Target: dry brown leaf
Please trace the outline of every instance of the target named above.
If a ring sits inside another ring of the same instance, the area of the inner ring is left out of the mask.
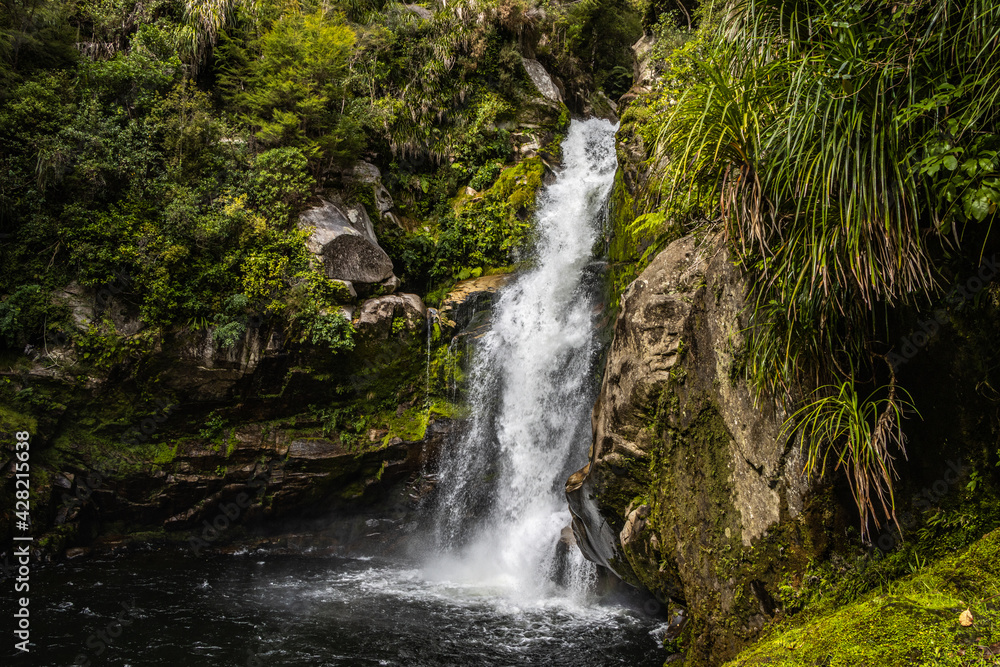
[[[968,627],[973,625],[974,619],[971,610],[967,609],[960,614],[959,619],[960,624],[964,627]]]

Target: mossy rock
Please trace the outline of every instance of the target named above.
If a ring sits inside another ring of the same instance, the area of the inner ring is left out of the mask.
[[[995,665],[1000,654],[1000,529],[988,534],[961,554],[946,558],[880,591],[874,592],[855,602],[810,618],[807,609],[802,616],[809,619],[797,624],[793,620],[775,627],[769,637],[743,652],[727,665],[734,667],[757,665],[851,667],[898,667],[922,665],[956,666]],[[959,617],[966,608],[972,614],[972,625],[963,626]]]

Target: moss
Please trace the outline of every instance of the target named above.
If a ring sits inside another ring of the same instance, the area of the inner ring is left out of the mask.
[[[485,197],[500,200],[505,200],[515,212],[521,214],[532,213],[535,209],[537,193],[542,186],[545,173],[545,166],[540,157],[535,157],[524,160],[515,165],[504,170],[490,189],[486,191]]]
[[[429,413],[426,409],[415,407],[406,410],[398,417],[395,413],[387,417],[388,434],[382,440],[383,444],[387,443],[393,438],[397,437],[404,441],[411,442],[419,441],[424,438],[429,421]]]
[[[621,295],[648,264],[650,258],[646,252],[651,240],[643,233],[636,230],[633,224],[639,215],[640,206],[629,190],[624,178],[624,170],[620,168],[616,173],[615,180],[609,202],[609,211],[605,232],[605,246],[604,250],[609,262],[606,284],[606,300],[609,306],[611,321],[617,315]]]
[[[448,419],[462,419],[468,416],[468,407],[456,404],[446,400],[437,398],[433,400],[429,409],[432,415]]]
[[[11,434],[17,431],[27,431],[32,434],[36,434],[38,426],[37,420],[33,417],[27,414],[15,410],[5,405],[0,405],[0,432]]]
[[[764,664],[793,666],[822,664],[831,667],[865,665],[893,666],[927,665],[955,666],[995,664],[991,648],[1000,643],[1000,533],[1000,529],[987,535],[961,554],[945,558],[915,574],[849,604],[799,624],[792,622],[776,626],[768,638],[740,654],[730,665],[734,667]],[[959,614],[969,608],[975,620],[970,627],[959,624]]]
[[[40,536],[36,544],[39,549],[48,553],[59,553],[65,550],[78,534],[79,528],[78,524],[65,524],[53,527],[53,529]]]
[[[361,498],[364,494],[367,486],[363,480],[354,482],[344,488],[338,493],[338,497],[344,500],[356,500]]]
[[[734,506],[730,435],[711,394],[689,387],[683,351],[667,385],[656,395],[634,403],[645,424],[643,438],[651,438],[650,456],[642,472],[631,468],[614,474],[614,488],[605,489],[600,501],[607,514],[625,518],[628,506],[649,505],[650,513],[637,538],[623,547],[622,572],[665,602],[676,601],[686,606],[690,620],[682,640],[688,667],[719,664],[719,659],[733,656],[757,635],[757,630],[780,605],[773,601],[784,577],[800,577],[811,561],[823,555],[829,540],[810,518],[824,503],[819,497],[794,520],[785,519],[748,547],[742,543],[741,510]]]

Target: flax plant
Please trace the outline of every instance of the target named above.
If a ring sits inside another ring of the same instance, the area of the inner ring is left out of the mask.
[[[797,411],[784,425],[781,436],[792,437],[799,432],[805,445],[806,456],[805,473],[822,475],[832,459],[835,463],[834,470],[844,468],[852,494],[861,514],[861,537],[869,542],[872,524],[877,531],[884,524],[882,520],[896,522],[893,482],[896,476],[894,451],[906,457],[905,438],[901,423],[907,411],[917,412],[909,394],[892,383],[863,398],[857,393],[854,379],[850,378],[837,385],[827,385],[816,390],[816,398]]]

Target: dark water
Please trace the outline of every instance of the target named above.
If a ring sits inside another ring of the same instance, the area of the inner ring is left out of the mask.
[[[127,666],[388,665],[627,665],[636,667],[661,665],[666,656],[653,636],[660,622],[622,607],[556,595],[520,601],[508,591],[445,581],[428,581],[422,571],[374,561],[245,554],[208,559],[152,552],[113,559],[73,562],[34,572],[31,584],[32,654],[17,654],[8,641],[1,655],[15,657],[3,664],[58,666],[80,664]],[[119,616],[129,624],[116,626]]]

